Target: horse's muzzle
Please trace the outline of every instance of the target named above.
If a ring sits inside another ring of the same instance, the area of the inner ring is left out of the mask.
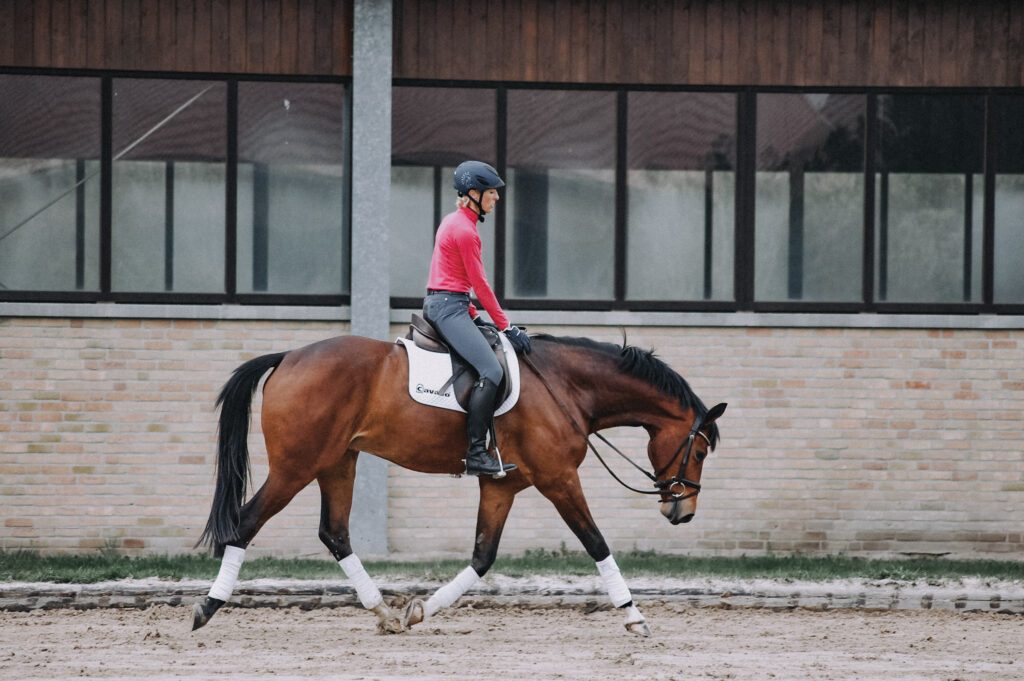
[[[690,522],[694,517],[696,509],[696,498],[689,498],[689,499],[666,501],[661,502],[660,507],[661,513],[674,525]]]

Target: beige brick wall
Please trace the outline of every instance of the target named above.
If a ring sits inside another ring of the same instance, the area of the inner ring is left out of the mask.
[[[706,465],[698,515],[691,524],[673,527],[661,517],[652,501],[619,488],[591,454],[580,470],[594,516],[614,550],[651,549],[695,554],[789,552],[889,555],[919,553],[1024,558],[1024,429],[1024,332],[985,331],[693,328],[627,328],[631,344],[651,348],[682,374],[708,405],[723,400],[731,405],[720,423],[723,440]],[[471,551],[477,490],[471,481],[421,477],[392,469],[392,514],[405,520],[390,527],[393,549],[412,552],[427,547],[465,553]],[[501,549],[512,552],[531,547],[579,547],[548,501],[531,491],[516,499]],[[613,440],[643,462],[646,442],[642,430],[622,429]],[[619,342],[618,328],[547,329]],[[613,455],[610,464],[638,485],[642,477]]]
[[[35,548],[51,551],[76,551],[115,547],[128,549],[130,553],[177,553],[190,550],[205,523],[213,490],[216,419],[214,403],[218,390],[239,362],[258,355],[299,346],[344,332],[348,325],[304,322],[257,322],[0,318],[0,547]],[[257,552],[287,554],[321,552],[317,536],[319,497],[315,487],[305,490],[287,510],[272,520],[256,539]],[[255,485],[261,484],[266,475],[265,452],[258,432],[258,400],[254,406],[256,428],[250,438]]]
[[[926,553],[1023,559],[1024,505],[1024,331],[628,327],[629,342],[651,348],[686,377],[706,403],[731,403],[720,424],[724,440],[706,465],[699,511],[691,525],[671,527],[650,499],[621,490],[591,455],[580,470],[594,515],[614,550],[651,549],[695,554],[789,552],[884,555]],[[251,356],[298,346],[347,331],[343,323],[309,322],[102,320],[5,318],[0,327],[0,547],[62,551],[92,550],[112,546],[134,553],[175,553],[189,550],[204,523],[212,491],[216,392],[235,366]],[[478,487],[474,480],[414,474],[393,467],[390,472],[389,543],[397,556],[470,555]],[[317,538],[318,494],[311,486],[257,536],[253,554],[327,556]],[[518,497],[503,538],[503,554],[539,547],[579,546],[548,502],[531,490]],[[620,341],[619,328],[531,326],[532,330]],[[646,450],[643,430],[621,429],[612,438],[642,462]],[[258,429],[250,437],[256,486],[265,477],[265,457]],[[642,484],[623,464],[614,464],[623,476]]]

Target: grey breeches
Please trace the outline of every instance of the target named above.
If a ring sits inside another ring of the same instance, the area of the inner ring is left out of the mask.
[[[475,369],[479,377],[487,379],[498,386],[503,376],[502,369],[493,352],[468,313],[469,295],[445,293],[428,294],[424,300],[423,314],[427,321],[431,322],[447,343],[452,348]]]

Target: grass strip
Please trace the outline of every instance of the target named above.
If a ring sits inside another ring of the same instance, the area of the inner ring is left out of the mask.
[[[838,556],[813,557],[809,556],[690,557],[646,551],[617,553],[616,560],[627,578],[636,576],[685,578],[702,577],[748,579],[767,578],[815,581],[854,578],[873,580],[952,580],[970,577],[998,580],[1024,580],[1024,563],[992,560],[951,560],[940,558],[917,558],[897,560],[879,560]],[[30,551],[0,551],[0,581],[23,581],[65,583],[93,583],[107,580],[157,578],[170,580],[215,578],[221,561],[202,555],[125,557],[110,551],[77,555],[43,555]],[[535,575],[595,575],[594,562],[582,552],[533,550],[518,556],[500,557],[491,572],[512,577],[527,577]],[[256,558],[245,562],[242,579],[344,579],[341,569],[329,558],[307,559]],[[468,564],[468,558],[416,561],[365,561],[368,571],[377,578],[448,580]]]

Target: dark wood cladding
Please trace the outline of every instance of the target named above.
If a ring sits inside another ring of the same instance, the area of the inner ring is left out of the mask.
[[[394,0],[394,74],[398,78],[527,82],[789,86],[913,86],[1024,87],[1024,1],[1006,0]],[[353,0],[0,0],[0,66],[80,69],[351,76]]]
[[[671,84],[675,85],[1009,87],[1024,86],[1024,2],[1013,0],[510,0],[499,1],[435,0],[395,0],[394,73],[398,78],[571,83]]]
[[[82,69],[343,76],[351,75],[352,51],[352,0],[0,0],[0,66]]]

